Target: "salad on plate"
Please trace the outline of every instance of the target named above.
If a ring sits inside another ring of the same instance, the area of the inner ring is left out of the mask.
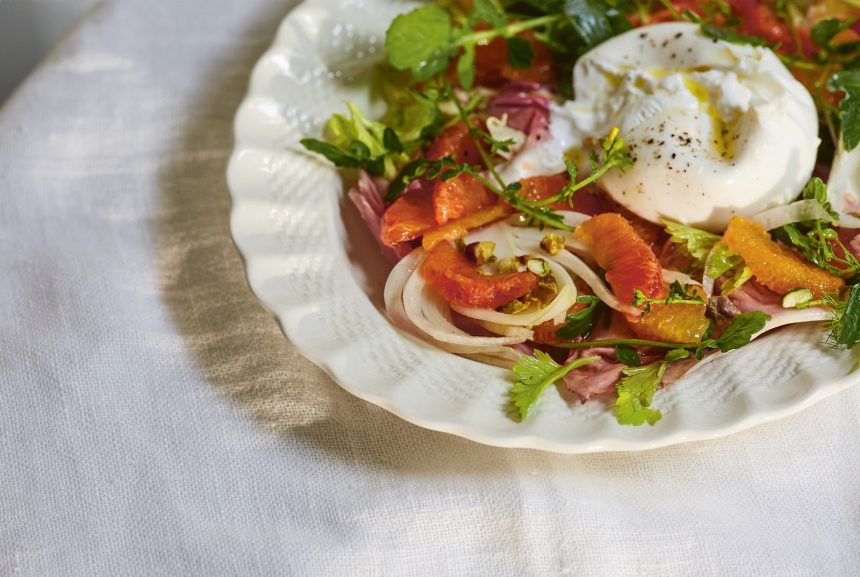
[[[426,4],[393,19],[385,38],[384,115],[376,120],[348,101],[346,114],[333,114],[321,139],[305,138],[302,145],[343,168],[349,196],[393,266],[384,290],[386,313],[395,324],[446,351],[511,369],[510,403],[521,420],[548,386],[560,382],[581,401],[611,398],[620,425],[655,424],[661,417],[657,390],[780,325],[822,323],[822,339],[834,347],[851,348],[860,341],[860,26],[860,5],[850,0],[791,1],[779,0],[461,0]]]

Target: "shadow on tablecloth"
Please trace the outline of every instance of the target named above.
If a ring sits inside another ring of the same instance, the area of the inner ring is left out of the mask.
[[[333,456],[363,462],[370,466],[388,466],[409,470],[438,472],[467,463],[470,471],[490,473],[505,461],[501,450],[488,448],[448,435],[421,429],[347,393],[288,342],[272,317],[261,306],[247,284],[243,264],[229,232],[230,199],[224,176],[233,141],[232,119],[244,95],[252,67],[271,42],[284,11],[283,2],[273,2],[268,14],[264,14],[228,58],[213,65],[195,107],[187,111],[187,119],[161,173],[162,206],[157,227],[161,285],[168,308],[189,349],[212,386],[251,414],[257,421],[281,434],[289,442],[306,442]],[[467,453],[468,459],[450,459],[450,452]]]

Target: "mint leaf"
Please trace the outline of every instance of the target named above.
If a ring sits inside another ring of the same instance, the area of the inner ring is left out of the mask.
[[[759,311],[742,313],[733,319],[729,325],[715,342],[715,346],[722,352],[727,352],[741,347],[749,343],[753,335],[762,330],[771,317],[768,315]]]
[[[536,402],[540,395],[546,387],[561,379],[574,369],[588,364],[600,358],[595,356],[580,358],[563,366],[554,361],[548,354],[536,349],[533,356],[523,356],[512,369],[518,379],[511,389],[509,393],[512,402],[518,411],[521,420],[525,419],[531,406]]]
[[[851,152],[860,142],[860,69],[847,69],[834,74],[828,82],[828,88],[832,91],[841,91],[845,93],[839,103],[839,108],[842,126],[842,138],[845,149]]]
[[[414,81],[425,81],[446,69],[455,51],[451,42],[453,29],[449,14],[437,5],[430,4],[401,15],[394,19],[386,34],[385,49],[391,65],[397,70],[411,70]]]
[[[598,297],[591,295],[580,295],[577,299],[577,303],[585,303],[589,305],[586,308],[566,316],[566,324],[555,332],[557,337],[566,340],[570,340],[579,337],[585,337],[590,333],[603,307],[602,301]]]

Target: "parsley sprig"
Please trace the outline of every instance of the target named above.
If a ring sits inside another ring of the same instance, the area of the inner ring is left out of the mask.
[[[512,369],[518,379],[509,392],[511,401],[518,411],[521,420],[526,418],[529,410],[537,400],[545,388],[561,379],[574,369],[599,360],[599,356],[591,356],[578,359],[564,365],[560,365],[547,354],[537,349],[533,356],[523,356]]]

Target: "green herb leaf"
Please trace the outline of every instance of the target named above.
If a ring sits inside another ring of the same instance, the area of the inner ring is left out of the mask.
[[[666,354],[663,360],[666,362],[675,362],[675,361],[688,358],[690,355],[690,351],[685,349],[673,349]]]
[[[512,369],[518,380],[512,387],[509,394],[514,405],[517,409],[521,420],[526,418],[529,410],[537,400],[545,388],[561,379],[575,368],[586,365],[600,358],[595,356],[581,358],[562,366],[557,363],[547,354],[537,349],[533,356],[523,356]]]
[[[709,232],[668,220],[664,220],[665,230],[670,236],[669,241],[682,245],[685,251],[694,261],[695,268],[700,270],[704,269],[706,259],[716,243],[720,240],[719,236]]]
[[[641,365],[641,361],[635,349],[628,345],[619,345],[614,348],[614,353],[618,361],[629,367],[637,367]]]
[[[564,0],[563,13],[568,17],[570,25],[581,43],[580,52],[584,52],[612,37],[631,28],[629,23],[612,3],[601,0]]]
[[[662,418],[662,414],[658,411],[650,408],[653,397],[661,382],[666,369],[669,363],[664,360],[644,366],[624,368],[622,372],[623,376],[617,386],[618,397],[615,405],[618,424],[640,426],[647,422],[652,426]]]
[[[767,41],[758,36],[753,36],[740,33],[731,29],[707,24],[705,24],[700,27],[704,35],[711,38],[737,44],[745,44],[755,46],[767,46]]]
[[[532,66],[534,57],[534,52],[531,43],[524,39],[516,37],[507,38],[508,58],[508,62],[511,67],[518,69],[525,69]]]
[[[843,144],[847,151],[853,150],[860,141],[860,69],[847,69],[834,74],[828,82],[828,88],[833,91],[841,91],[845,93],[839,103],[839,110],[841,118],[841,127]]]
[[[571,340],[578,337],[586,337],[591,331],[604,306],[602,302],[598,297],[591,295],[580,295],[577,299],[578,303],[588,304],[586,308],[566,316],[566,324],[555,332],[557,337],[566,340]]]
[[[453,28],[449,14],[437,5],[429,4],[395,18],[388,30],[386,36],[385,47],[390,63],[395,69],[411,71],[413,77],[417,82],[425,81],[446,69],[454,53],[452,42]]]
[[[503,27],[506,23],[506,16],[502,10],[491,0],[473,0],[473,7],[469,21],[472,27],[479,22],[483,22],[488,24],[493,28],[498,28]]]
[[[860,342],[860,285],[854,285],[851,289],[847,301],[837,304],[834,311],[834,317],[831,324],[831,331],[829,337],[830,341],[841,347],[850,348]]]
[[[819,47],[825,49],[829,49],[832,39],[840,32],[850,26],[851,22],[843,22],[835,18],[830,18],[818,22],[811,30],[811,38],[814,44]]]
[[[464,47],[463,52],[458,59],[456,68],[460,85],[465,90],[470,90],[473,88],[476,76],[475,59],[476,56],[475,47],[472,43]]]
[[[717,348],[722,352],[727,352],[741,347],[749,343],[753,335],[754,335],[763,329],[767,321],[771,320],[770,316],[759,311],[742,313],[733,319],[729,325],[715,342]]]
[[[317,139],[307,138],[299,142],[309,151],[314,152],[323,156],[339,167],[352,168],[359,167],[362,162],[352,154],[343,150],[332,144]]]

